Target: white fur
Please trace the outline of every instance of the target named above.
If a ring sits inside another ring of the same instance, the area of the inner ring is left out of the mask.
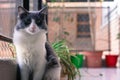
[[[16,48],[18,62],[21,70],[22,76],[22,80],[28,80],[28,76],[29,76],[28,74],[30,70],[33,70],[34,71],[34,75],[35,75],[33,78],[33,80],[41,80],[45,70],[46,64],[46,58],[45,60],[46,52],[45,46],[46,38],[46,31],[41,29],[39,31],[37,27],[35,31],[36,32],[31,33],[29,29],[34,25],[34,24],[35,23],[31,24],[31,26],[27,28],[22,30],[22,29],[18,31],[16,29],[14,30],[13,41]]]

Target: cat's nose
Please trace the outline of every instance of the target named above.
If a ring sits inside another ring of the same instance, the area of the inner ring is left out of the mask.
[[[33,24],[30,30],[31,32],[35,32],[36,30],[36,26],[34,25]]]
[[[35,30],[36,28],[36,26],[34,24],[32,27],[32,30]]]

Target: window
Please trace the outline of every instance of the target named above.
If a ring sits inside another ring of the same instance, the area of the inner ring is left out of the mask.
[[[90,36],[90,29],[89,18],[89,14],[87,13],[81,13],[83,14],[78,14],[77,17],[77,38],[89,38]]]
[[[77,21],[80,22],[88,22],[89,20],[89,15],[87,14],[78,14],[77,17]]]

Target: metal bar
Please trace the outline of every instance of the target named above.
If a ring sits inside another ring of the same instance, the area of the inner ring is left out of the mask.
[[[42,7],[42,0],[38,0],[38,9],[39,11]]]
[[[111,11],[109,10],[108,14],[104,17],[106,17],[111,15],[117,8],[117,7],[118,6],[114,7]]]
[[[108,47],[109,47],[108,51],[111,51],[111,32],[110,19],[110,14],[108,14]],[[106,7],[108,8],[108,13],[110,13],[110,7]]]
[[[78,8],[88,9],[88,7],[64,7],[67,8],[72,8],[70,9],[75,8],[77,9]],[[107,9],[109,7],[97,7],[95,6],[93,7],[93,6],[89,8],[95,8],[99,9],[103,8]],[[58,7],[50,7],[49,5],[49,8],[60,8]]]
[[[13,43],[12,38],[9,38],[0,34],[0,40],[12,43],[12,41]]]
[[[29,0],[24,0],[23,3],[23,7],[28,10],[29,10]]]

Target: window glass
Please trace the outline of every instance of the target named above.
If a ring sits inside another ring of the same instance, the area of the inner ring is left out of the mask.
[[[90,35],[90,28],[89,21],[89,17],[88,13],[79,13],[81,14],[77,14],[77,38],[84,38],[88,37],[89,39]]]

